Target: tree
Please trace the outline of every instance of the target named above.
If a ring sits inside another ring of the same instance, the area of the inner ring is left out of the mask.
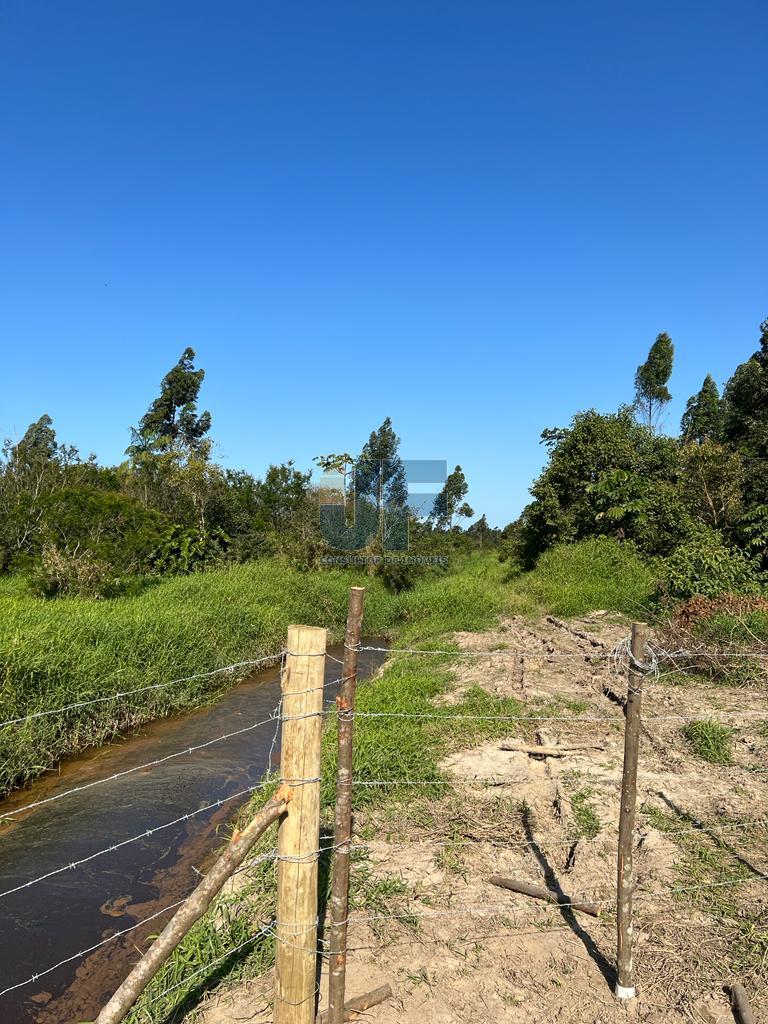
[[[443,487],[436,497],[433,506],[430,517],[440,529],[452,528],[454,518],[458,515],[462,517],[470,517],[474,514],[469,505],[461,504],[468,491],[468,486],[461,466],[457,465],[452,473],[448,475]]]
[[[271,465],[265,475],[264,480],[257,483],[256,490],[260,524],[263,528],[279,534],[288,532],[307,505],[307,490],[311,474],[295,469],[293,461],[280,465]]]
[[[660,333],[651,347],[645,363],[638,367],[635,376],[636,406],[642,422],[651,430],[656,430],[662,411],[672,398],[667,386],[673,369],[674,351],[672,340],[668,334]]]
[[[712,377],[708,373],[699,392],[688,400],[686,408],[681,421],[681,433],[684,441],[701,443],[707,440],[717,441],[722,433],[722,404],[717,385]]]
[[[742,458],[732,450],[712,440],[706,438],[695,444],[683,445],[680,454],[680,466],[678,486],[688,509],[698,522],[702,522],[711,528],[732,533],[742,512],[742,499],[744,479],[744,468]]]
[[[636,421],[631,407],[622,407],[616,414],[602,415],[593,410],[578,413],[568,427],[544,430],[541,437],[549,453],[548,464],[531,489],[533,500],[524,510],[516,537],[516,553],[525,568],[532,567],[539,555],[554,544],[571,542],[606,533],[639,540],[650,553],[662,553],[674,539],[679,523],[670,492],[676,478],[679,446],[673,439],[651,433]]]
[[[5,439],[0,452],[0,567],[6,567],[16,558],[39,552],[45,524],[45,501],[48,496],[67,485],[67,474],[81,465],[77,449],[58,444],[50,416],[45,414],[29,426],[17,444],[10,439]]]
[[[724,430],[726,438],[746,454],[768,454],[768,319],[761,324],[760,347],[747,361],[739,365],[726,386],[724,397]]]
[[[187,347],[175,366],[166,374],[161,383],[159,396],[152,402],[136,428],[131,428],[132,442],[127,450],[142,499],[146,505],[155,505],[178,520],[194,520],[203,532],[206,528],[206,508],[215,479],[219,474],[211,469],[210,462],[212,443],[206,436],[211,427],[211,416],[207,411],[197,415],[197,398],[206,372],[194,369],[195,352]]]
[[[132,427],[132,442],[126,454],[134,456],[138,453],[148,451],[156,453],[174,449],[182,450],[186,454],[199,451],[211,426],[210,412],[197,413],[197,401],[205,370],[194,370],[195,351],[188,347],[184,351],[177,364],[166,374],[161,383],[159,396],[152,402],[136,429]]]
[[[480,518],[467,528],[466,533],[476,543],[478,547],[482,549],[487,545],[497,543],[501,536],[502,531],[491,527],[488,522],[487,517],[484,513]]]
[[[745,503],[748,512],[756,507],[768,504],[768,319],[760,325],[761,334],[758,350],[745,362],[738,366],[725,388],[723,403],[723,432],[725,440],[747,458],[748,463],[745,484]]]
[[[406,547],[405,536],[407,528],[408,490],[404,466],[399,454],[400,439],[393,430],[391,418],[387,417],[378,429],[370,434],[355,465],[355,490],[357,499],[370,500],[377,510],[379,521],[379,533],[383,543],[390,549]]]

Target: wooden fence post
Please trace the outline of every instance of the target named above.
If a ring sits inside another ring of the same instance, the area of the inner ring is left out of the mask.
[[[617,973],[615,993],[622,1002],[634,998],[635,994],[632,948],[633,933],[632,910],[634,883],[633,857],[639,741],[640,734],[642,689],[644,676],[642,666],[645,660],[648,627],[641,623],[632,623],[631,655],[628,673],[628,687],[625,711],[625,740],[620,812],[617,875]]]
[[[316,983],[318,895],[317,890],[319,845],[321,752],[324,670],[327,633],[325,629],[306,626],[289,626],[286,659],[282,680],[281,782],[293,788],[293,798],[278,830],[278,873],[274,1024],[313,1024],[316,1013]]]
[[[350,852],[352,807],[353,740],[353,723],[358,655],[365,588],[354,587],[350,590],[341,687],[337,700],[338,716],[338,757],[335,824],[329,942],[331,951],[329,973],[329,997],[328,1018],[331,1024],[340,1024],[344,1021],[347,925],[349,898]]]

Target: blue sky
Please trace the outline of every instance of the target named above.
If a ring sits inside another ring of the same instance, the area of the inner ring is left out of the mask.
[[[708,371],[720,382],[756,348],[759,322],[768,315],[768,142],[767,7],[761,3],[423,3],[145,2],[6,0],[0,9],[0,238],[0,434],[17,433],[44,411],[53,416],[60,438],[106,461],[117,461],[164,373],[189,344],[207,373],[202,396],[225,462],[260,474],[269,463],[293,458],[304,467],[319,453],[357,449],[387,414],[403,438],[403,455],[463,464],[473,505],[500,525],[517,516],[543,459],[538,434],[590,405],[606,411],[631,398],[633,373],[659,330],[669,331],[677,347],[670,429]]]

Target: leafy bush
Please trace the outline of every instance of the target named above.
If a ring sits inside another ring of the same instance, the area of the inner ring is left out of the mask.
[[[70,554],[87,551],[97,561],[113,567],[115,572],[123,574],[147,571],[150,552],[156,547],[168,525],[168,519],[157,510],[147,508],[134,498],[112,490],[101,490],[88,486],[65,488],[55,492],[39,504],[45,526],[42,532],[43,546],[55,546]]]
[[[49,598],[68,595],[101,598],[115,596],[121,590],[121,582],[106,563],[98,560],[91,554],[86,551],[70,555],[53,545],[47,545],[43,550],[38,566],[30,579],[31,591],[38,596]]]
[[[230,540],[219,528],[209,531],[175,524],[169,528],[158,546],[152,554],[151,561],[156,572],[166,574],[186,574],[199,571],[223,560]]]
[[[631,542],[620,543],[609,537],[599,537],[572,544],[558,545],[541,556],[534,570],[515,579],[513,585],[517,592],[530,597],[556,614],[575,615],[598,609],[607,609],[632,615],[640,614],[646,609],[654,588],[654,578],[651,569],[641,560],[635,547]]]
[[[759,593],[761,580],[755,563],[740,551],[727,546],[718,532],[701,528],[690,539],[679,546],[663,563],[663,574],[661,582],[661,594],[673,599],[686,600],[696,596],[717,597],[726,593],[744,594]]]
[[[593,410],[578,413],[567,428],[545,430],[541,436],[549,455],[548,464],[531,489],[533,500],[522,513],[519,534],[519,554],[524,568],[532,568],[538,556],[555,545],[609,533],[620,538],[635,540],[650,554],[663,554],[679,541],[682,523],[680,501],[672,487],[678,470],[678,447],[673,439],[656,434],[637,423],[632,407],[623,407],[616,414],[602,415]]]

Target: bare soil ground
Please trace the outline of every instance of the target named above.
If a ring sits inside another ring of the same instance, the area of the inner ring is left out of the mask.
[[[758,1019],[768,1018],[768,889],[768,830],[755,822],[768,818],[768,715],[764,687],[736,688],[673,675],[646,679],[643,698],[644,726],[638,782],[636,937],[637,998],[625,1009],[613,997],[615,860],[623,745],[622,699],[627,680],[613,671],[606,656],[627,632],[627,625],[601,612],[576,621],[508,619],[492,631],[455,637],[465,651],[494,651],[489,657],[457,658],[455,688],[439,700],[456,703],[474,685],[521,701],[529,715],[552,719],[528,723],[525,741],[564,748],[562,757],[537,758],[519,750],[503,750],[504,739],[456,751],[443,764],[454,784],[443,799],[392,804],[355,822],[365,874],[349,929],[348,996],[354,996],[389,981],[395,998],[368,1013],[379,1024],[478,1024],[482,1022],[612,1024],[630,1017],[647,1023],[734,1021],[722,986],[739,980],[748,987]],[[271,979],[261,979],[211,999],[200,1016],[204,1024],[270,1020]],[[715,718],[732,726],[732,765],[712,764],[693,753],[680,728],[692,718]],[[551,905],[489,884],[493,874],[512,877],[602,905],[602,918]],[[520,729],[510,728],[509,740],[520,739]]]

